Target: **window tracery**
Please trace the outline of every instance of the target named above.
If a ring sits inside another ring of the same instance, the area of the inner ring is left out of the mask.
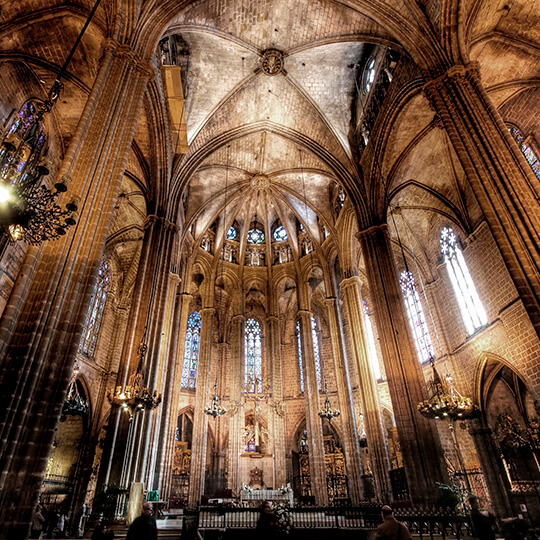
[[[466,329],[469,335],[473,333],[488,322],[487,315],[478,295],[461,250],[458,244],[458,240],[453,230],[448,227],[444,227],[441,232],[440,242],[441,252],[444,257],[450,280],[452,284]]]
[[[417,352],[421,362],[425,362],[435,356],[434,350],[418,292],[416,286],[413,274],[409,271],[403,271],[400,278],[400,282],[402,293],[404,297],[406,309]]]
[[[273,234],[273,237],[276,242],[282,242],[287,240],[288,239],[288,235],[286,230],[284,226],[280,224],[275,230]]]
[[[202,319],[199,311],[195,311],[188,317],[185,342],[183,368],[181,382],[181,387],[192,389],[196,388],[198,360],[200,347],[200,336]]]
[[[226,236],[227,240],[234,240],[237,238],[238,234],[237,230],[234,226],[230,226]]]
[[[247,234],[247,239],[249,243],[254,244],[261,244],[263,243],[265,239],[265,235],[263,231],[259,228],[257,227],[253,227],[255,228],[250,229]]]
[[[98,270],[98,276],[91,299],[91,304],[85,322],[83,335],[79,347],[79,352],[89,357],[93,357],[98,337],[111,279],[111,271],[108,261],[103,261]]]

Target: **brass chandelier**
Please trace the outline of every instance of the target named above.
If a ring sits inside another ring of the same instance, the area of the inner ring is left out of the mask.
[[[226,414],[227,411],[228,410],[221,405],[221,399],[218,393],[217,382],[214,386],[214,393],[213,398],[209,406],[205,407],[204,412],[208,415],[213,417],[214,419],[223,415]]]
[[[339,409],[331,407],[331,404],[328,393],[328,388],[325,380],[325,405],[319,410],[318,414],[321,418],[325,418],[330,421],[335,418],[339,417],[341,413]]]
[[[59,196],[66,191],[71,179],[66,175],[57,180],[52,188],[42,179],[50,173],[51,164],[44,155],[46,146],[45,119],[59,98],[62,87],[61,79],[65,76],[69,64],[101,1],[97,0],[64,63],[58,72],[46,99],[32,98],[25,102],[19,112],[16,119],[8,130],[0,144],[0,229],[8,233],[11,242],[23,240],[28,243],[38,245],[47,240],[54,240],[64,236],[69,228],[76,224],[79,198],[73,197],[63,209],[59,204]]]
[[[429,398],[419,403],[418,408],[421,414],[428,418],[452,421],[470,419],[478,416],[479,412],[478,408],[470,397],[463,396],[459,393],[454,384],[451,375],[447,374],[444,379],[441,379],[436,369],[433,357],[430,361],[433,372],[433,378],[428,385]]]
[[[136,413],[143,410],[151,410],[157,407],[161,401],[161,394],[156,390],[151,391],[148,387],[143,386],[143,381],[144,377],[143,368],[145,356],[148,348],[143,339],[138,349],[139,363],[136,371],[131,377],[129,384],[124,387],[118,386],[108,392],[107,397],[111,404],[118,406],[129,413],[130,422]]]

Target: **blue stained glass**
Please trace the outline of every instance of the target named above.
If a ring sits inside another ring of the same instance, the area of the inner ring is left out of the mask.
[[[425,319],[423,310],[417,290],[412,272],[408,271],[403,271],[400,278],[400,283],[405,302],[406,308],[416,347],[421,362],[425,362],[435,355],[427,324]]]
[[[89,357],[93,357],[101,324],[110,284],[111,274],[109,263],[105,260],[100,266],[98,270],[98,278],[94,287],[94,291],[91,300],[91,304],[85,322],[82,339],[79,345],[79,352]]]
[[[184,357],[181,383],[181,387],[193,389],[196,387],[198,360],[200,345],[201,317],[200,313],[198,311],[192,313],[188,318],[185,342]]]
[[[273,234],[273,237],[275,241],[280,242],[285,241],[288,239],[288,235],[286,230],[284,226],[280,224],[280,226],[276,228]]]
[[[260,323],[256,320],[250,317],[245,324],[245,383],[246,391],[250,393],[262,393],[262,335]]]
[[[232,226],[231,226],[228,231],[227,234],[227,238],[228,240],[232,240],[236,239],[238,234],[236,228]]]
[[[301,332],[301,325],[300,321],[297,321],[296,326],[296,331],[298,350],[299,369],[300,375],[300,385],[301,393],[305,391],[304,377],[303,364],[302,345]]]
[[[253,228],[248,231],[247,238],[248,242],[252,243],[253,244],[261,244],[264,242],[265,238],[264,232],[261,229],[257,228]]]
[[[538,179],[540,179],[540,161],[538,157],[531,147],[526,143],[522,132],[517,128],[512,126],[509,129],[511,133],[515,139],[523,154]]]

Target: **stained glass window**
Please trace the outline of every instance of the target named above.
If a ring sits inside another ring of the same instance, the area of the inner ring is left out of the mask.
[[[302,393],[305,389],[304,382],[303,359],[302,351],[302,347],[301,330],[300,321],[298,320],[296,324],[296,331],[298,351],[299,368],[300,374],[300,387]]]
[[[418,355],[421,362],[425,362],[434,356],[434,350],[418,292],[416,288],[414,277],[411,271],[402,271],[400,279],[400,283],[405,302],[406,308]]]
[[[238,234],[236,228],[233,226],[231,226],[228,231],[227,234],[227,239],[230,240],[234,240],[236,239]]]
[[[363,304],[365,327],[366,331],[368,346],[368,355],[371,366],[376,379],[381,381],[382,377],[379,360],[377,352],[374,333],[369,312],[369,307],[366,301],[364,299]]]
[[[375,80],[376,71],[375,66],[375,57],[370,57],[367,62],[364,69],[363,74],[363,82],[362,80],[363,88],[363,93],[368,94],[372,87]]]
[[[262,393],[262,339],[261,324],[256,320],[250,317],[245,324],[245,387],[247,392],[252,393]]]
[[[477,293],[476,289],[469,272],[461,250],[458,244],[458,240],[455,234],[451,228],[444,227],[441,232],[440,243],[442,255],[443,254],[448,272],[467,332],[471,334],[488,322],[486,313]]]
[[[98,270],[98,276],[91,299],[91,304],[85,322],[82,339],[79,345],[79,352],[89,357],[93,357],[98,337],[111,279],[111,273],[109,263],[105,260],[100,266]]]
[[[311,319],[312,334],[314,354],[315,363],[317,378],[317,385],[319,390],[322,390],[322,383],[321,360],[320,349],[318,328],[317,323],[314,316],[312,316]]]
[[[300,232],[305,233],[306,231],[306,229],[302,223],[300,223],[299,226]]]
[[[265,237],[264,232],[260,229],[256,227],[254,228],[249,230],[247,235],[247,239],[249,243],[256,244],[262,244],[264,241]]]
[[[200,346],[201,318],[200,312],[196,311],[191,314],[188,319],[185,342],[183,368],[181,382],[181,387],[193,389],[196,388],[197,371]]]
[[[273,234],[273,237],[276,242],[286,241],[288,239],[288,235],[286,230],[284,226],[280,224],[280,226],[276,228]]]
[[[509,130],[515,139],[523,154],[526,159],[533,170],[537,178],[540,180],[540,161],[538,157],[534,151],[525,141],[525,139],[521,130],[513,126],[509,126]]]

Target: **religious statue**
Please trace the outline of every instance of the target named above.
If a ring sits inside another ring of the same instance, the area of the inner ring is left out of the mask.
[[[211,248],[211,243],[210,239],[208,235],[204,235],[201,242],[201,246],[205,251],[210,252]]]
[[[230,262],[232,261],[232,248],[230,244],[226,243],[223,248],[223,260]]]

